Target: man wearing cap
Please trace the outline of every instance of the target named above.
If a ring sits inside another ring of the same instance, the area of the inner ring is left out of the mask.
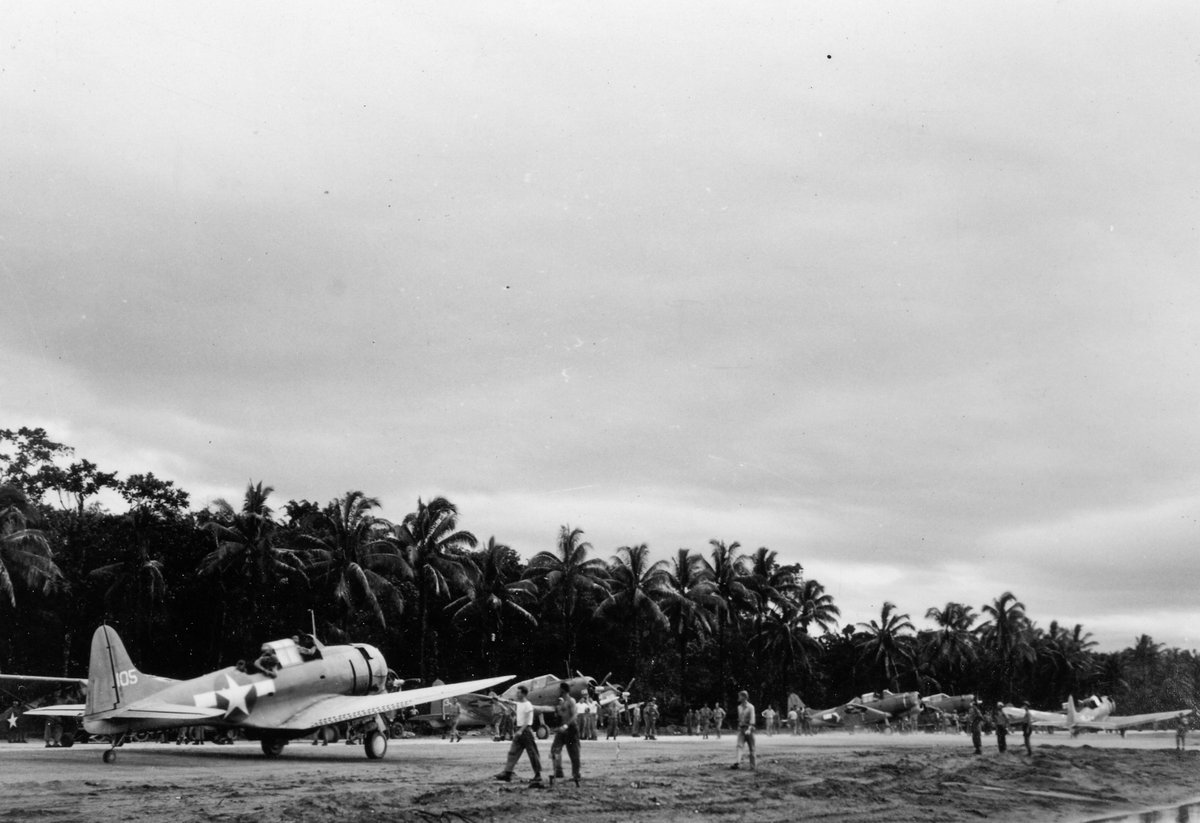
[[[657,723],[659,716],[659,712],[655,698],[651,697],[648,700],[643,709],[643,716],[645,735],[645,740],[656,740]]]
[[[982,700],[976,699],[969,710],[967,719],[975,752],[978,755],[982,754],[982,727],[983,721]]]
[[[1007,747],[1006,739],[1008,728],[1008,720],[1004,712],[1004,706],[1003,702],[997,702],[992,718],[999,752],[1004,753]]]
[[[1024,713],[1022,721],[1023,727],[1022,731],[1023,735],[1023,741],[1027,754],[1032,755],[1031,738],[1033,727],[1033,720],[1029,702],[1023,704]]]

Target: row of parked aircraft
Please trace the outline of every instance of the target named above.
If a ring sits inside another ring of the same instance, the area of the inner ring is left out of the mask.
[[[86,703],[41,707],[24,714],[80,718],[88,734],[109,736],[111,747],[102,754],[106,764],[115,761],[115,750],[130,734],[200,725],[239,730],[246,738],[260,741],[264,755],[279,756],[288,741],[340,723],[373,719],[373,728],[363,736],[367,758],[382,759],[387,750],[389,714],[428,703],[430,711],[416,717],[435,726],[442,719],[441,701],[457,697],[461,708],[460,727],[493,725],[499,705],[515,702],[518,686],[529,688],[529,700],[542,712],[553,710],[562,681],[569,684],[572,697],[593,696],[602,707],[618,700],[628,701],[629,687],[580,675],[564,680],[549,674],[519,682],[498,695],[491,688],[514,678],[508,675],[394,692],[385,659],[375,647],[363,644],[301,646],[291,639],[267,643],[275,664],[264,670],[248,671],[241,667],[230,667],[184,681],[144,674],[134,666],[118,634],[104,624],[93,634],[87,679],[0,675],[0,682],[86,686]],[[885,693],[869,693],[831,709],[803,711],[813,728],[902,721],[918,716],[925,709],[948,713],[966,710],[974,701],[974,695],[920,695],[915,692]],[[1121,717],[1115,715],[1112,700],[1092,697],[1080,708],[1069,698],[1062,713],[1031,711],[1035,725],[1066,729],[1119,729],[1191,715],[1191,709]],[[1021,722],[1025,709],[1006,707],[1003,712],[1013,721]]]

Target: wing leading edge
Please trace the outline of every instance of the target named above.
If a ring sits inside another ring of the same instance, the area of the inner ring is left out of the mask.
[[[364,697],[344,696],[330,696],[309,705],[288,719],[280,728],[292,731],[304,731],[324,726],[399,710],[407,707],[487,689],[514,678],[510,675]]]
[[[1077,719],[1073,722],[1075,727],[1103,730],[1120,730],[1147,723],[1168,721],[1193,714],[1191,709],[1123,716],[1113,716],[1100,720],[1085,720]]]

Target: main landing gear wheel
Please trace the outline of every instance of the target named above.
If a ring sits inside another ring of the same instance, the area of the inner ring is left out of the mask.
[[[264,738],[261,742],[261,747],[264,755],[270,758],[274,758],[280,756],[285,746],[285,741],[280,739],[272,739]]]
[[[102,757],[103,762],[107,764],[112,764],[115,760],[116,754],[114,749],[108,749],[103,752]]]
[[[367,758],[375,760],[383,758],[387,750],[388,738],[382,733],[375,729],[367,734],[364,741],[364,747]]]

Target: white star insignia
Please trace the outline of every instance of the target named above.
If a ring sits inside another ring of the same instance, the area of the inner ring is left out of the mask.
[[[8,720],[9,728],[14,729],[18,726],[18,716],[14,713],[9,716]]]
[[[235,711],[240,711],[247,716],[250,712],[246,699],[249,692],[253,690],[253,684],[239,685],[230,677],[226,674],[227,687],[216,691],[217,696],[224,698],[227,703],[225,710],[226,719]]]

